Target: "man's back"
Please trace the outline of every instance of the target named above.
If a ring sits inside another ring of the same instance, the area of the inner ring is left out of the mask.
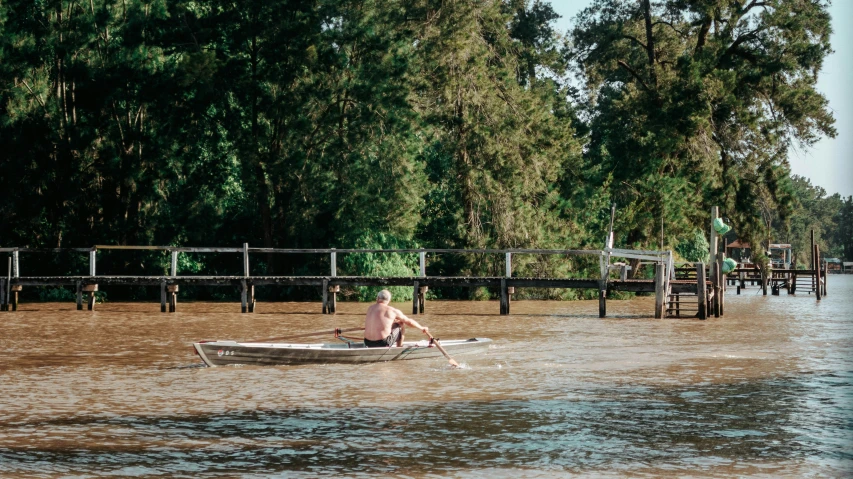
[[[366,316],[364,338],[371,340],[379,340],[384,339],[391,334],[392,325],[397,317],[398,310],[386,304],[381,303],[377,303],[369,306]]]

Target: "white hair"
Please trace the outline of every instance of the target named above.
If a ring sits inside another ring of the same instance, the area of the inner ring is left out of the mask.
[[[377,301],[389,301],[390,303],[391,297],[391,293],[386,289],[382,289],[377,295]]]

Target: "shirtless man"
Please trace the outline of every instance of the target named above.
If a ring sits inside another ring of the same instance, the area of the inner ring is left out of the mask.
[[[391,294],[388,290],[383,290],[378,293],[376,304],[370,306],[367,312],[365,324],[364,342],[367,347],[391,347],[396,343],[397,348],[402,346],[406,324],[427,333],[428,328],[409,318],[399,310],[390,306]]]

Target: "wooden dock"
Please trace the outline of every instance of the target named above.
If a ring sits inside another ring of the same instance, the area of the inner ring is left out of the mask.
[[[518,288],[590,289],[599,291],[599,317],[606,317],[606,298],[615,291],[656,294],[655,318],[667,315],[667,299],[672,292],[697,295],[698,282],[674,281],[673,259],[671,251],[641,251],[607,248],[602,250],[476,249],[292,249],[251,248],[245,243],[242,248],[224,248],[136,246],[95,246],[90,248],[56,249],[0,248],[0,253],[7,252],[10,256],[10,270],[7,277],[0,279],[0,310],[17,310],[19,292],[25,287],[45,287],[68,286],[76,288],[77,309],[82,310],[85,302],[89,311],[95,307],[95,293],[101,287],[117,287],[160,286],[161,312],[176,312],[177,296],[183,286],[233,287],[241,292],[241,312],[250,313],[255,311],[255,287],[279,287],[306,286],[319,288],[322,313],[327,314],[336,313],[337,295],[343,287],[370,286],[400,286],[413,288],[412,314],[424,313],[428,288],[464,288],[485,287],[500,290],[500,314],[510,314],[512,296]],[[600,276],[596,278],[539,278],[513,276],[512,256],[519,255],[597,256],[600,264]],[[419,259],[419,275],[406,277],[380,277],[338,276],[337,254],[381,253],[416,254]],[[97,275],[97,251],[116,249],[168,251],[171,255],[171,274],[154,276],[126,275]],[[427,275],[426,255],[448,254],[494,254],[503,256],[505,261],[505,275],[501,277],[452,277]],[[251,275],[249,254],[328,254],[331,267],[328,275],[304,276],[271,276]],[[26,276],[20,274],[20,255],[30,253],[61,253],[87,254],[89,258],[89,274],[76,276]],[[243,254],[242,274],[225,276],[190,276],[178,274],[178,255],[184,253],[226,253]],[[612,262],[614,258],[633,259],[656,265],[655,279],[627,279],[627,263]]]

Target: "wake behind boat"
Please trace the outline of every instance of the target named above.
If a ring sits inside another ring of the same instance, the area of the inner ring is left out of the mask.
[[[436,344],[427,341],[411,342],[404,342],[402,347],[368,348],[359,342],[323,343],[273,343],[222,341],[203,341],[192,344],[205,364],[211,367],[237,364],[248,365],[279,365],[341,363],[358,363],[435,358],[445,355]],[[447,353],[458,355],[486,351],[493,340],[487,338],[472,338],[465,340],[443,340],[439,343]]]

